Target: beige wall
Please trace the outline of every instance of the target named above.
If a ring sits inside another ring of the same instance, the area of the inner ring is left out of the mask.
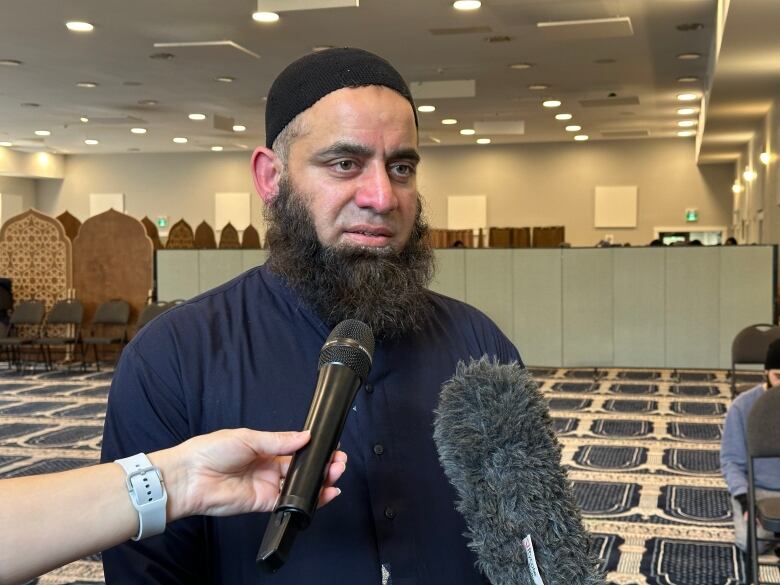
[[[695,166],[692,142],[685,140],[660,140],[655,140],[464,147],[425,147],[419,178],[420,189],[427,202],[427,211],[432,227],[447,228],[447,196],[463,194],[485,194],[488,198],[488,225],[496,226],[566,225],[567,239],[574,245],[593,245],[607,233],[613,233],[616,241],[643,245],[653,238],[653,226],[684,225],[684,208],[697,207],[700,212],[699,225],[731,225],[732,165]],[[168,215],[173,222],[183,217],[194,227],[204,219],[214,225],[213,193],[220,191],[245,191],[252,194],[252,223],[262,231],[262,203],[254,193],[249,170],[249,153],[227,153],[84,155],[67,156],[64,181],[38,181],[38,204],[43,212],[55,215],[67,210],[83,220],[89,215],[89,193],[125,192],[126,211],[135,217]],[[639,220],[637,229],[593,229],[593,192],[595,185],[637,185],[639,189]]]
[[[576,246],[594,245],[608,233],[613,234],[616,242],[646,244],[652,239],[654,226],[684,226],[684,209],[694,207],[699,209],[699,226],[731,225],[731,185],[733,173],[731,165],[695,166],[693,142],[681,139],[633,140],[500,146],[432,148],[425,151],[421,173],[421,191],[428,201],[428,213],[433,227],[447,227],[447,195],[482,194],[488,195],[487,218],[489,226],[530,226],[565,225],[567,240]],[[638,223],[635,229],[594,229],[594,187],[598,185],[638,185]]]
[[[22,196],[23,205],[24,209],[37,207],[37,199],[36,195],[37,191],[37,181],[33,179],[0,176],[0,194],[10,194]]]

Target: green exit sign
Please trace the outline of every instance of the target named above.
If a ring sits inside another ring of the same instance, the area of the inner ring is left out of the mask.
[[[159,228],[164,228],[168,227],[168,218],[166,217],[162,217],[162,216],[157,218],[156,223]]]
[[[698,210],[696,209],[687,209],[685,215],[686,222],[694,222],[698,221],[699,217]]]

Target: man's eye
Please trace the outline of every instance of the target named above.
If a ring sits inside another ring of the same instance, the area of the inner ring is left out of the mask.
[[[355,166],[354,161],[348,160],[343,160],[337,162],[335,166],[338,170],[343,171],[349,171],[354,170]]]
[[[406,164],[396,164],[393,168],[396,173],[400,176],[407,177],[413,175],[415,170],[413,166]]]

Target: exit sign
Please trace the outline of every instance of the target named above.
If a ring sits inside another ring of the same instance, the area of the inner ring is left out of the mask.
[[[687,209],[685,213],[685,218],[686,222],[694,222],[698,221],[699,217],[698,210],[696,209]]]
[[[156,222],[158,228],[167,228],[169,223],[167,216],[158,216]]]

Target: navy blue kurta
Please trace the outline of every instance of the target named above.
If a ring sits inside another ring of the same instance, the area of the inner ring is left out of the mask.
[[[513,345],[485,315],[463,303],[430,292],[434,311],[421,331],[394,342],[378,343],[369,379],[359,391],[342,436],[341,447],[349,456],[348,468],[338,483],[343,492],[334,502],[317,511],[312,525],[298,536],[288,562],[275,575],[264,575],[254,563],[269,515],[249,514],[228,518],[194,517],[171,523],[164,534],[138,542],[128,542],[103,553],[107,584],[154,584],[295,585],[334,584],[381,585],[383,567],[390,573],[392,585],[469,585],[486,583],[474,566],[475,556],[466,548],[465,523],[454,507],[454,492],[440,466],[432,436],[432,422],[441,384],[453,375],[458,361],[487,354],[507,363],[521,359]],[[262,266],[163,314],[145,327],[125,349],[115,374],[109,396],[102,461],[168,448],[193,436],[225,428],[245,427],[271,431],[302,429],[316,383],[319,352],[330,331],[279,278]]]

